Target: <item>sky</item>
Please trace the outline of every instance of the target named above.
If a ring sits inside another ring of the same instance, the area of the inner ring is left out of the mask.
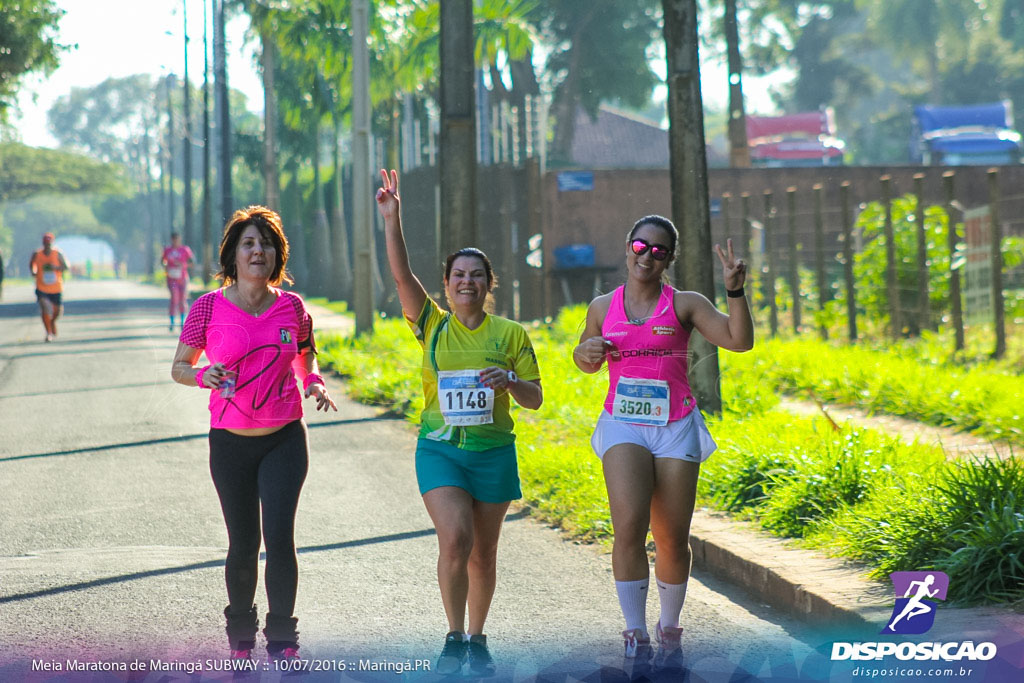
[[[56,146],[56,142],[47,130],[46,113],[59,96],[68,94],[73,87],[91,87],[111,77],[123,77],[140,73],[147,73],[157,76],[173,73],[181,77],[184,65],[184,30],[183,7],[187,1],[189,44],[189,78],[194,83],[201,84],[203,69],[202,31],[204,2],[200,0],[59,0],[54,4],[67,12],[61,20],[58,42],[78,46],[61,55],[60,66],[46,80],[34,75],[24,79],[18,102],[21,115],[12,117],[22,142],[31,146]],[[259,75],[253,62],[253,43],[246,44],[243,38],[249,22],[245,16],[227,23],[228,84],[249,96],[249,109],[262,111],[262,88]],[[212,46],[212,24],[209,28]]]
[[[203,66],[202,41],[204,0],[57,0],[56,5],[67,12],[61,21],[58,42],[76,46],[61,56],[61,66],[45,79],[33,75],[25,79],[18,100],[19,111],[11,118],[22,142],[31,146],[55,147],[57,143],[47,129],[46,113],[59,96],[68,94],[73,87],[91,87],[109,78],[148,72],[157,77],[171,73],[181,76],[184,63],[184,32],[183,7],[187,2],[189,42],[189,78],[196,84],[201,83]],[[249,109],[262,112],[262,86],[253,59],[254,43],[244,41],[249,19],[243,16],[229,22],[227,28],[228,78],[230,86],[243,92],[249,99]],[[726,76],[723,66],[707,64],[702,67],[703,96],[706,106],[723,107],[727,96]],[[751,79],[744,79],[748,111],[767,113],[768,101],[765,87]]]

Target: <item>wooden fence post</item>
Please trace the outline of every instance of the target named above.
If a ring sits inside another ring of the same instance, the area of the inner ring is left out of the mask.
[[[731,237],[730,231],[731,229],[730,202],[732,193],[724,192],[721,198],[721,211],[723,230],[723,249],[725,245],[725,240]]]
[[[890,320],[890,335],[895,339],[900,336],[902,329],[897,273],[895,239],[892,218],[892,177],[884,174],[880,179],[882,201],[884,208],[884,230],[886,253],[886,287]]]
[[[789,249],[788,262],[788,271],[792,300],[792,324],[794,333],[799,335],[799,329],[802,323],[800,293],[799,268],[799,245],[796,238],[796,187],[788,187],[787,192],[788,232]]]
[[[742,251],[743,257],[749,259],[753,252],[751,244],[752,232],[751,225],[750,200],[750,194],[744,191],[741,195],[741,203],[743,220],[741,226]]]
[[[819,314],[823,314],[828,298],[828,286],[826,281],[824,251],[823,190],[823,186],[819,183],[813,185],[814,201],[815,260],[816,280],[818,295],[818,308]],[[821,315],[822,321],[819,325],[819,333],[822,339],[828,339],[828,328],[824,321],[825,316]]]
[[[927,257],[927,234],[925,225],[924,194],[923,185],[925,176],[922,172],[913,175],[914,189],[916,200],[915,220],[917,236],[917,260],[918,298],[917,315],[919,332],[930,328],[929,285],[929,273]]]
[[[943,174],[946,200],[948,247],[950,258],[950,290],[951,312],[954,327],[955,339],[955,352],[962,351],[965,345],[962,306],[960,276],[959,267],[956,263],[958,238],[956,230],[956,222],[953,217],[955,197],[954,190],[955,171],[948,171]]]
[[[775,271],[773,255],[773,249],[771,245],[774,226],[774,209],[772,201],[772,193],[769,189],[764,194],[764,219],[763,224],[764,246],[764,265],[763,269],[764,281],[764,292],[769,304],[769,317],[771,336],[777,336],[778,330],[778,312],[775,293]]]
[[[752,294],[760,281],[760,274],[757,270],[757,262],[754,256],[754,249],[752,243],[752,217],[750,209],[750,194],[744,191],[741,195],[741,209],[742,213],[741,232],[742,258],[747,259],[749,266],[747,275],[748,289]],[[751,305],[754,299],[749,299]]]
[[[1002,276],[1003,263],[1001,250],[1002,244],[1002,234],[999,211],[1000,195],[998,176],[998,169],[992,167],[987,171],[989,190],[991,250],[991,277],[992,297],[996,343],[992,356],[996,359],[1002,358],[1006,351],[1005,312],[1005,305],[1002,291],[1003,287]]]
[[[843,181],[840,186],[842,222],[843,238],[843,259],[847,309],[848,337],[850,342],[856,342],[858,337],[856,318],[856,311],[855,288],[853,269],[852,223],[850,213],[850,181]]]

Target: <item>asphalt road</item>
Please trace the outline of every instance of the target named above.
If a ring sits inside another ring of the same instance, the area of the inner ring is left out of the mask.
[[[0,632],[0,680],[15,680],[48,662],[199,662],[227,654],[221,612],[226,601],[222,575],[227,536],[207,465],[208,414],[203,391],[174,384],[168,373],[177,337],[167,330],[166,295],[160,288],[125,282],[70,282],[57,342],[45,344],[30,287],[6,285],[0,308]],[[297,609],[304,657],[346,664],[348,671],[320,674],[326,680],[430,680],[433,674],[357,671],[359,658],[396,667],[438,655],[446,627],[435,578],[436,540],[414,483],[412,426],[345,399],[340,381],[329,379],[340,413],[307,413],[312,459],[297,518],[300,579]],[[514,510],[505,524],[499,554],[499,584],[486,630],[504,680],[622,680],[621,619],[612,581],[610,556],[595,547],[577,544]],[[691,580],[684,616],[684,641],[690,680],[729,680],[742,666],[761,677],[807,655],[800,625],[706,575]],[[657,600],[647,607],[651,627],[657,617]],[[262,614],[266,605],[261,582],[256,598]],[[152,671],[133,680],[159,680]],[[197,675],[204,680],[218,678],[208,670]]]

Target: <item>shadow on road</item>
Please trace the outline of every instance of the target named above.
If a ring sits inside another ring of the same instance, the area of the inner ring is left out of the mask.
[[[59,392],[63,395],[66,394],[125,389],[135,389],[153,387],[153,382],[142,383],[88,387],[73,389],[62,388]],[[0,400],[39,396],[40,392],[36,391],[17,394],[0,394]]]
[[[58,336],[56,342],[49,344],[39,341],[30,340],[10,344],[5,348],[31,347],[38,348],[41,353],[60,353],[65,349],[72,346],[92,344],[117,343],[142,340],[150,341],[155,339],[172,343],[177,341],[176,337],[172,337],[168,334],[157,334],[147,333],[145,334],[128,334],[116,336],[96,337],[66,337]],[[118,347],[119,352],[124,349]],[[110,331],[105,329],[104,333]]]
[[[0,604],[27,600],[123,583],[143,579],[183,573],[198,570],[217,568],[225,566],[222,559],[132,573],[60,586],[24,593],[7,596],[0,596]],[[322,545],[301,547],[296,550],[298,554],[316,553],[412,539],[436,535],[435,529],[418,530]],[[526,511],[519,511],[506,516],[505,523],[521,520],[529,515]],[[260,558],[265,560],[265,553],[261,553]]]
[[[0,458],[0,463],[30,459],[57,457],[112,450],[204,439],[208,438],[208,431],[203,433],[119,443],[40,453],[18,455]],[[389,415],[344,419],[307,424],[307,429],[318,429],[328,427],[369,422],[390,421],[399,421],[403,419]]]
[[[136,311],[143,311],[148,312],[155,311],[166,312],[168,304],[168,298],[110,299],[64,300],[64,316],[91,315],[114,312],[122,313]],[[39,305],[34,302],[0,304],[0,318],[33,317],[39,314]]]

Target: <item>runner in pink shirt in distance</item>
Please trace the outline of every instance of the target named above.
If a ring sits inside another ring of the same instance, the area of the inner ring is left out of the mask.
[[[171,245],[164,248],[161,261],[165,269],[166,281],[170,294],[169,315],[170,319],[169,326],[170,331],[174,331],[174,319],[177,314],[179,318],[179,328],[183,327],[187,306],[189,283],[189,264],[194,261],[194,256],[189,246],[182,244],[181,237],[178,232],[171,232]]]

